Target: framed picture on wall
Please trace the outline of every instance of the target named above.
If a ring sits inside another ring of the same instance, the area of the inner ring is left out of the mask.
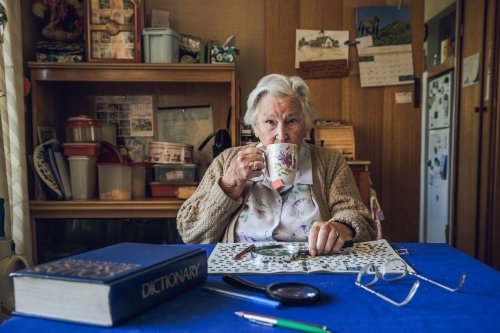
[[[86,59],[90,62],[141,62],[141,38],[139,10],[132,0],[90,0],[86,2],[86,37]]]

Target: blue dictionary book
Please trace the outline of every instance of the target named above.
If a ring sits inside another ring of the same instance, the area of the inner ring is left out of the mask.
[[[207,256],[205,250],[181,245],[159,245],[132,243],[123,243],[39,265],[11,273],[14,283],[15,314],[19,314],[95,325],[104,326],[112,326],[132,316],[189,290],[205,282],[207,277]]]

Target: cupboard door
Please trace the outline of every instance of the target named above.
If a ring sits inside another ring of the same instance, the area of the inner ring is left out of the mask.
[[[491,67],[492,62],[491,53],[494,48],[494,13],[496,9],[495,1],[479,0],[462,0],[462,12],[463,36],[461,41],[462,49],[462,55],[458,64],[461,70],[459,85],[459,107],[457,129],[456,187],[455,192],[456,198],[454,220],[454,245],[462,251],[482,261],[488,263],[491,250],[491,232],[492,189],[490,185],[493,176],[491,155],[495,150],[495,146],[492,140],[495,134],[492,119],[491,88],[490,75],[487,74]],[[474,84],[467,85],[466,81],[468,77],[472,78]],[[477,56],[477,62],[472,59]]]
[[[475,241],[477,234],[477,195],[479,180],[478,172],[481,117],[481,113],[475,112],[475,108],[479,106],[481,86],[479,83],[463,87],[463,60],[478,53],[483,54],[483,39],[478,37],[484,35],[484,25],[478,22],[484,22],[485,0],[464,0],[462,9],[463,17],[463,36],[461,41],[462,49],[462,58],[457,60],[462,73],[459,77],[459,111],[457,117],[457,142],[456,176],[455,233],[455,247],[472,256],[476,256]]]

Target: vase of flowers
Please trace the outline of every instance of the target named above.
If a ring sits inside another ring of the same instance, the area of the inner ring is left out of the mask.
[[[83,0],[39,0],[33,5],[32,12],[37,16],[44,19],[49,15],[49,23],[43,28],[42,33],[44,37],[50,40],[58,41],[67,43],[76,41],[82,39],[83,35],[83,15],[84,9]]]

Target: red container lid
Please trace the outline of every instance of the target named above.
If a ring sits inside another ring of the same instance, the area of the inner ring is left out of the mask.
[[[62,144],[64,151],[64,155],[69,156],[98,156],[100,152],[100,147],[102,146],[98,143],[64,143]]]
[[[119,150],[114,145],[110,143],[105,141],[101,141],[101,148],[97,163],[124,163],[123,158]]]
[[[83,128],[100,127],[100,125],[98,121],[87,116],[81,115],[80,116],[74,117],[69,118],[67,127],[70,128]]]

